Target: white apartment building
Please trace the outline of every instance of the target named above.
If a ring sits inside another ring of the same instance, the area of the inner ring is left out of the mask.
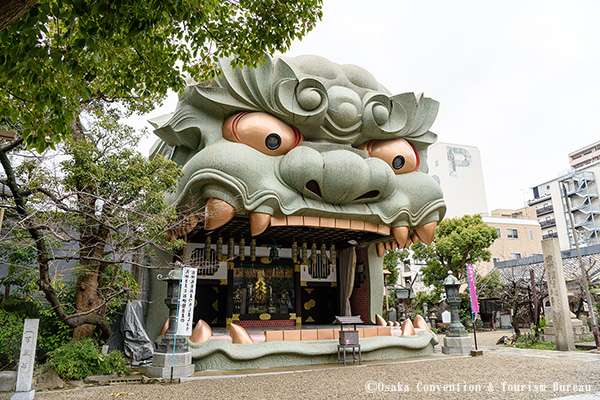
[[[600,141],[580,149],[568,154],[569,162],[571,168],[576,169],[600,160]]]
[[[429,173],[440,185],[444,194],[444,200],[447,206],[446,218],[460,217],[466,214],[488,213],[481,157],[478,147],[437,142],[428,149],[428,155]]]
[[[558,237],[561,250],[574,248],[575,242],[571,234],[571,226],[567,210],[567,205],[562,187],[564,184],[574,220],[574,226],[578,233],[580,246],[600,244],[600,204],[598,196],[598,187],[597,180],[600,176],[600,161],[596,161],[570,171],[557,178],[532,187],[533,199],[528,201],[528,205],[535,207],[537,217],[542,229],[542,238]]]

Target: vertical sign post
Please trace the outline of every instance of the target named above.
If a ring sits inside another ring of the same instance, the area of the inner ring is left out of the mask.
[[[193,315],[195,296],[197,273],[197,268],[184,267],[182,273],[181,286],[179,296],[179,310],[177,318],[177,328],[176,335],[189,336],[192,334]]]
[[[10,400],[33,399],[35,391],[31,389],[34,365],[39,324],[39,319],[25,319],[22,340],[21,349],[18,367],[18,372],[15,392]]]
[[[478,302],[475,285],[475,281],[473,265],[467,265],[467,272],[469,287],[470,296],[472,312],[473,329],[475,345],[475,349],[477,352],[476,328],[476,315],[480,313]]]
[[[183,267],[181,270],[178,299],[177,315],[173,346],[173,353],[171,371],[171,381],[172,383],[174,366],[176,337],[179,335],[186,336],[190,336],[192,332],[193,314],[195,298],[195,293],[197,277],[197,268]]]

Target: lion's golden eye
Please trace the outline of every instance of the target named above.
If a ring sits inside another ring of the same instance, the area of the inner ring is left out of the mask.
[[[268,114],[259,112],[242,112],[229,117],[224,121],[223,128],[223,134],[224,138],[231,141],[245,144],[267,155],[281,155],[285,154],[295,147],[304,139],[296,128],[283,122],[276,118]]]
[[[357,148],[367,151],[371,157],[379,158],[386,162],[393,170],[397,174],[412,172],[418,169],[420,162],[418,154],[414,147],[407,141],[401,138],[389,140],[372,140],[362,144]]]

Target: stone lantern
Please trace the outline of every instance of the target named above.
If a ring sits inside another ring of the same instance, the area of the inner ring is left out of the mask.
[[[446,300],[450,307],[451,315],[451,321],[447,333],[444,338],[444,342],[442,349],[443,354],[458,355],[469,355],[472,349],[471,340],[464,326],[460,321],[458,310],[460,302],[459,290],[461,283],[453,274],[452,271],[448,271],[448,275],[444,282],[447,298]]]
[[[465,327],[460,321],[458,309],[461,301],[459,294],[459,288],[461,284],[457,278],[453,275],[452,271],[448,271],[448,275],[444,282],[447,298],[446,300],[450,307],[451,315],[451,321],[446,336],[457,337],[468,336]]]
[[[188,348],[187,337],[177,336],[176,333],[177,306],[178,302],[180,285],[179,284],[182,277],[181,268],[171,269],[166,275],[159,274],[156,279],[167,283],[167,295],[165,303],[169,310],[169,328],[158,345],[157,350],[153,356],[153,361],[152,365],[148,367],[147,374],[151,377],[172,378],[193,376],[194,370],[191,353]],[[181,265],[176,262],[176,266]]]

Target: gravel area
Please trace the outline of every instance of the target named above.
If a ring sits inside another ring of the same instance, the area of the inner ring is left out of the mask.
[[[120,385],[48,392],[36,392],[36,399],[46,400],[95,399],[259,399],[386,399],[390,398],[431,399],[549,399],[577,394],[589,394],[600,392],[600,354],[580,351],[566,352],[523,350],[494,346],[497,339],[505,333],[490,332],[478,335],[478,341],[484,349],[483,357],[456,357],[439,354],[439,345],[434,356],[406,360],[393,363],[342,367],[330,366],[321,367],[311,366],[309,370],[263,375],[235,376],[224,378],[201,379],[172,385]]]

